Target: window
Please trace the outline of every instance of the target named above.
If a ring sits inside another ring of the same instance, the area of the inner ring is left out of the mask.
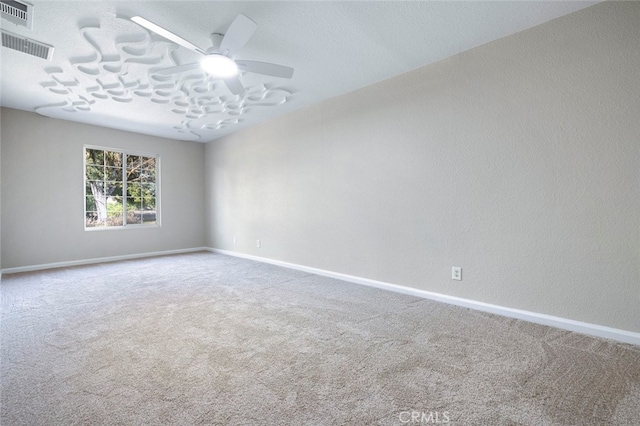
[[[85,229],[99,229],[119,227],[159,225],[158,196],[159,189],[158,178],[159,157],[133,154],[122,151],[90,147],[85,147]]]

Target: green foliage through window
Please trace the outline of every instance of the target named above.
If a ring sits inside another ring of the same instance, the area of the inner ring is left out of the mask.
[[[151,156],[131,155],[124,152],[86,147],[85,152],[85,228],[114,227],[120,227],[128,225],[155,225],[159,223],[157,207],[158,191],[157,175],[158,165],[157,157]]]

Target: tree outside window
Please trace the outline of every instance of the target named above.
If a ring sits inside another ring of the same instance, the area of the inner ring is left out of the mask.
[[[131,225],[159,225],[159,216],[157,207],[158,193],[158,157],[152,156],[134,155],[119,151],[85,147],[85,228],[90,229],[112,227],[121,227]]]

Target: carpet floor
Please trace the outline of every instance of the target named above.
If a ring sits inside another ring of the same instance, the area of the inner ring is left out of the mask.
[[[1,425],[390,425],[442,423],[465,425],[640,425],[640,348],[539,325],[233,257],[204,252],[7,275],[2,278],[0,371],[1,375]]]

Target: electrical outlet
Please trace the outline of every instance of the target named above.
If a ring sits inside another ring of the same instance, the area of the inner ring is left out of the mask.
[[[455,280],[462,280],[462,268],[460,267],[454,267],[456,266],[452,267],[452,279]]]
[[[259,248],[261,247],[261,243],[259,239],[257,240],[256,241],[256,247]]]

